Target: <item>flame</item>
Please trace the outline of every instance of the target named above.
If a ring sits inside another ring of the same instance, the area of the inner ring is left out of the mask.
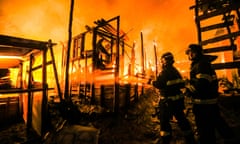
[[[159,1],[153,0],[146,1],[142,0],[131,0],[133,1],[124,0],[120,1],[116,0],[111,1],[107,0],[98,1],[88,0],[90,1],[79,0],[75,1],[73,25],[73,35],[75,35],[85,31],[85,25],[89,25],[93,26],[93,22],[101,18],[109,19],[119,14],[121,18],[120,28],[121,26],[121,31],[124,30],[129,42],[132,43],[133,38],[138,43],[140,43],[140,32],[143,32],[144,40],[144,46],[150,50],[152,46],[152,41],[161,42],[163,50],[158,52],[161,53],[170,49],[175,54],[179,54],[188,44],[190,42],[196,41],[195,26],[193,18],[193,12],[189,10],[189,7],[193,5],[195,1],[186,1],[164,0]],[[0,15],[1,20],[0,25],[1,26],[0,33],[34,39],[43,40],[51,39],[55,42],[62,42],[67,40],[70,1],[60,0],[44,1],[40,0],[26,1],[23,3],[17,0],[1,0]],[[178,59],[186,59],[186,56],[178,56]],[[184,32],[184,37],[181,36]]]
[[[120,15],[120,25],[121,33],[126,34],[127,41],[131,46],[134,42],[135,58],[134,62],[136,63],[134,74],[141,73],[142,69],[138,64],[140,64],[140,52],[141,50],[140,33],[143,33],[143,42],[146,53],[146,64],[149,69],[155,70],[155,67],[148,66],[148,63],[154,61],[154,56],[153,47],[157,45],[157,54],[158,56],[167,51],[171,51],[174,55],[176,61],[183,61],[188,59],[184,52],[189,43],[197,42],[197,38],[194,11],[189,9],[190,6],[194,5],[194,1],[161,0],[162,1],[150,0],[147,1],[143,0],[111,0],[91,0],[88,1],[80,0],[76,1],[75,0],[72,33],[73,37],[74,36],[86,30],[85,25],[95,26],[93,22],[101,18],[108,19]],[[58,0],[44,1],[40,0],[26,1],[23,3],[17,0],[1,0],[0,31],[1,34],[17,36],[31,39],[42,40],[46,40],[51,39],[59,44],[66,42],[68,38],[68,27],[70,6],[70,2],[65,0]],[[176,64],[181,70],[184,73],[189,69],[183,64]],[[61,54],[61,50],[54,50],[57,59],[61,59]],[[93,75],[92,68],[88,66],[87,75]],[[127,74],[127,68],[124,68],[123,76]],[[74,69],[69,73],[75,73],[76,69]],[[128,65],[129,61],[125,61],[124,64]],[[84,73],[85,69],[81,69],[81,73]],[[61,60],[58,61],[60,64]]]
[[[22,57],[16,56],[1,56],[0,54],[0,59],[17,59],[22,60]]]

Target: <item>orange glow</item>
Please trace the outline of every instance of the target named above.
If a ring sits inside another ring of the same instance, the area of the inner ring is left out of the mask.
[[[173,0],[156,1],[152,0],[147,1],[141,0],[139,1],[135,0],[131,1],[125,0],[121,1],[117,0],[110,1],[106,0],[100,1],[87,1],[79,0],[75,2],[72,31],[73,30],[72,36],[74,36],[86,30],[84,25],[94,26],[94,21],[102,18],[107,19],[120,15],[120,28],[122,33],[126,33],[126,39],[128,44],[131,45],[135,43],[134,69],[132,74],[142,73],[140,49],[141,48],[140,35],[141,31],[143,34],[143,42],[145,51],[147,52],[145,61],[146,63],[147,69],[155,70],[155,67],[149,66],[155,61],[154,56],[154,46],[157,46],[157,55],[159,56],[166,51],[172,51],[177,60],[187,59],[182,53],[188,44],[196,40],[195,25],[192,12],[188,9],[195,2],[189,1],[180,2]],[[30,1],[22,3],[16,0],[2,0],[0,10],[2,13],[0,16],[1,20],[0,25],[1,26],[0,33],[23,37],[39,40],[46,40],[51,39],[61,45],[67,41],[68,30],[69,10],[70,2],[63,0],[42,1],[38,0]],[[81,64],[80,72],[75,66],[69,69],[69,72],[74,81],[78,80],[91,82],[93,80],[88,78],[99,74],[92,73],[92,67],[88,66],[84,70],[84,64]],[[58,68],[60,69],[61,65],[61,50],[58,46],[54,51],[56,57]],[[127,67],[132,60],[124,60],[125,70],[120,72],[120,79],[128,73]],[[34,73],[34,81],[41,81],[41,74]],[[41,64],[42,60],[38,59],[35,63],[35,65]],[[86,42],[86,48],[90,48],[91,42]],[[126,46],[126,50],[130,56],[131,49]],[[59,75],[63,74],[62,70],[59,70]],[[108,13],[110,9],[112,13]],[[60,76],[60,78],[64,78],[64,76]],[[184,38],[182,35],[184,32]]]
[[[89,25],[90,27],[95,26],[94,21],[102,18],[109,19],[118,15],[120,16],[120,28],[122,33],[126,33],[127,38],[127,42],[130,46],[135,42],[135,66],[134,75],[141,72],[140,59],[141,44],[140,35],[141,31],[143,34],[143,43],[146,54],[146,66],[155,71],[155,67],[148,66],[148,63],[155,63],[153,47],[157,45],[157,53],[158,57],[164,52],[169,51],[173,53],[176,61],[187,61],[188,59],[184,52],[187,46],[191,43],[197,43],[196,26],[194,20],[194,11],[189,9],[190,6],[194,5],[195,1],[191,0],[182,1],[170,0],[147,0],[111,0],[90,0],[86,1],[82,0],[77,0],[75,2],[72,31],[73,30],[72,36],[74,36],[86,30],[84,26]],[[39,40],[46,40],[50,39],[60,45],[68,40],[68,32],[69,12],[70,2],[65,0],[58,0],[44,1],[40,0],[26,1],[24,3],[18,0],[1,0],[0,30],[0,34],[11,35]],[[53,51],[56,57],[58,68],[61,66],[61,52],[58,48]],[[177,63],[176,65],[184,75],[190,69],[184,64]],[[88,67],[88,71],[87,76],[91,75],[91,67]],[[126,46],[126,51],[130,53],[131,49]],[[127,74],[127,68],[124,69],[123,75]],[[71,69],[69,73],[74,73],[76,69]],[[131,60],[124,62],[127,66]],[[87,49],[91,43],[87,43]],[[82,73],[84,73],[85,69],[81,69]],[[62,71],[58,72],[62,75]],[[42,78],[38,77],[37,80]]]
[[[75,35],[85,31],[85,25],[94,26],[93,22],[101,18],[108,19],[120,15],[121,19],[120,23],[120,27],[127,35],[129,44],[132,45],[134,39],[138,45],[136,48],[136,52],[140,52],[140,33],[142,30],[144,41],[144,46],[148,51],[147,57],[153,61],[153,48],[152,41],[155,40],[159,47],[158,51],[158,55],[160,55],[164,52],[171,51],[176,55],[177,60],[187,59],[183,51],[190,42],[195,42],[197,34],[193,17],[193,11],[189,10],[189,7],[195,3],[192,1],[160,0],[162,1],[150,0],[147,1],[143,0],[115,0],[111,1],[107,0],[91,0],[87,1],[81,0],[75,1],[73,24],[73,35]],[[1,0],[0,4],[1,18],[0,27],[1,25],[0,33],[5,34],[41,40],[46,40],[51,39],[55,42],[65,42],[67,39],[70,2],[65,0],[57,0],[45,1],[37,0],[21,2],[17,0]],[[136,55],[137,60],[140,56]]]
[[[0,56],[0,68],[7,68],[14,67],[18,66],[22,59],[21,57],[15,56]]]
[[[0,56],[0,59],[17,59],[22,60],[22,58],[17,56]]]

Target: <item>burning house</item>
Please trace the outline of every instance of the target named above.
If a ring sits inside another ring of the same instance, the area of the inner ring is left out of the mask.
[[[144,65],[138,67],[135,61],[135,57],[134,46],[131,46],[125,42],[126,34],[120,28],[120,17],[118,16],[108,20],[103,19],[95,21],[96,27],[86,26],[87,30],[71,38],[73,44],[71,47],[62,49],[62,67],[59,69],[56,64],[53,48],[56,44],[51,42],[51,40],[45,42],[22,38],[4,35],[0,35],[0,53],[4,58],[4,62],[9,61],[9,64],[1,64],[1,91],[1,108],[4,118],[2,122],[4,124],[14,117],[20,120],[24,119],[28,130],[33,129],[39,136],[44,136],[49,129],[50,118],[47,115],[54,111],[54,106],[59,107],[55,110],[60,111],[62,116],[68,119],[80,118],[80,114],[103,113],[117,113],[120,111],[125,111],[143,95],[149,76],[145,71]],[[63,81],[59,82],[59,72],[62,72],[61,75],[65,75]],[[13,116],[8,113],[12,108]],[[76,116],[74,110],[78,111],[79,116]],[[131,57],[129,55],[127,49],[130,49]],[[69,57],[69,61],[65,60]],[[67,70],[65,73],[61,71]],[[69,50],[69,55],[66,54]]]
[[[117,111],[121,107],[127,107],[132,102],[137,100],[139,96],[143,94],[143,90],[149,76],[147,76],[144,70],[144,65],[137,67],[134,56],[135,55],[134,46],[131,46],[124,41],[127,36],[126,33],[120,30],[120,17],[118,16],[108,20],[103,19],[95,21],[96,26],[94,27],[86,26],[87,31],[73,37],[72,41],[73,45],[71,49],[69,76],[69,96],[76,102],[82,103],[83,101],[89,103],[104,106],[113,112]],[[130,52],[132,56],[128,56]],[[138,68],[141,69],[137,71]]]
[[[54,44],[50,41],[39,41],[28,39],[9,36],[4,35],[0,35],[0,50],[1,58],[1,62],[9,62],[6,64],[1,64],[1,87],[0,91],[1,95],[1,126],[8,125],[23,119],[26,123],[28,130],[33,129],[40,135],[44,134],[46,131],[47,108],[48,98],[49,93],[54,90],[58,91],[58,96],[60,93],[60,86],[58,82],[58,76],[56,68],[54,56],[52,48]],[[53,79],[51,78],[55,78],[55,84],[49,85],[49,79]],[[47,75],[47,69],[54,73]],[[49,69],[51,64],[52,71]],[[47,58],[48,53],[50,56]]]

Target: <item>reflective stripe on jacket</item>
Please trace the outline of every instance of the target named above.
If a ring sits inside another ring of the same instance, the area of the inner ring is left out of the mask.
[[[217,97],[218,97],[218,83],[216,73],[211,64],[208,60],[203,57],[199,57],[199,59],[194,60],[191,65],[190,78],[190,84],[195,88],[195,92],[191,96],[195,99],[204,99],[202,100],[209,99],[213,99]]]
[[[182,79],[178,78],[179,79],[169,80],[167,81],[166,85],[168,86],[178,84],[186,82]]]
[[[183,93],[181,92],[181,88],[184,88],[185,84],[185,81],[183,80],[181,75],[176,68],[171,65],[172,66],[167,66],[163,68],[161,72],[158,76],[156,80],[157,81],[153,81],[153,86],[159,89],[160,95],[164,97],[173,96]]]
[[[170,96],[166,97],[160,96],[160,99],[169,99],[174,101],[177,100],[184,98],[184,95],[180,94],[175,96]]]
[[[202,78],[208,80],[209,82],[213,82],[212,81],[217,79],[216,75],[212,75],[199,73],[199,74],[196,75],[197,80],[198,79]]]
[[[160,131],[160,136],[164,137],[172,135],[171,134],[171,133],[166,131]]]
[[[216,98],[212,99],[192,99],[193,104],[217,104],[218,100],[219,99]]]

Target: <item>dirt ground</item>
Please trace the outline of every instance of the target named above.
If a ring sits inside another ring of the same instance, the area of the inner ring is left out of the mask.
[[[21,122],[19,123],[13,124],[5,128],[0,131],[0,138],[1,144],[38,144],[42,143],[47,144],[67,144],[71,143],[75,144],[84,142],[77,141],[82,138],[82,141],[85,141],[86,144],[94,143],[105,144],[158,144],[161,140],[159,136],[160,129],[159,122],[158,118],[153,116],[158,99],[156,91],[152,89],[147,89],[145,95],[141,96],[138,102],[133,105],[127,112],[121,112],[117,115],[109,114],[100,115],[96,115],[90,119],[82,119],[73,125],[71,123],[64,121],[66,122],[62,129],[57,132],[51,132],[45,140],[40,140],[38,136],[33,133],[26,133],[26,128],[25,124]],[[236,135],[240,135],[240,102],[238,97],[232,99],[231,97],[225,97],[221,99],[220,107],[223,115],[226,120],[233,129]],[[176,123],[173,118],[172,125],[173,129],[173,133],[172,144],[185,144],[183,136]],[[194,118],[191,112],[191,107],[187,104],[186,111],[190,112],[187,115],[192,124],[193,129],[195,129]],[[232,142],[224,143],[220,136],[218,135],[218,144],[231,144],[239,142],[239,139],[237,138]],[[88,135],[83,137],[77,139],[76,133],[80,134],[79,133],[80,130],[87,131]],[[196,134],[196,140],[197,138],[197,131]],[[71,132],[75,137],[70,134]]]

